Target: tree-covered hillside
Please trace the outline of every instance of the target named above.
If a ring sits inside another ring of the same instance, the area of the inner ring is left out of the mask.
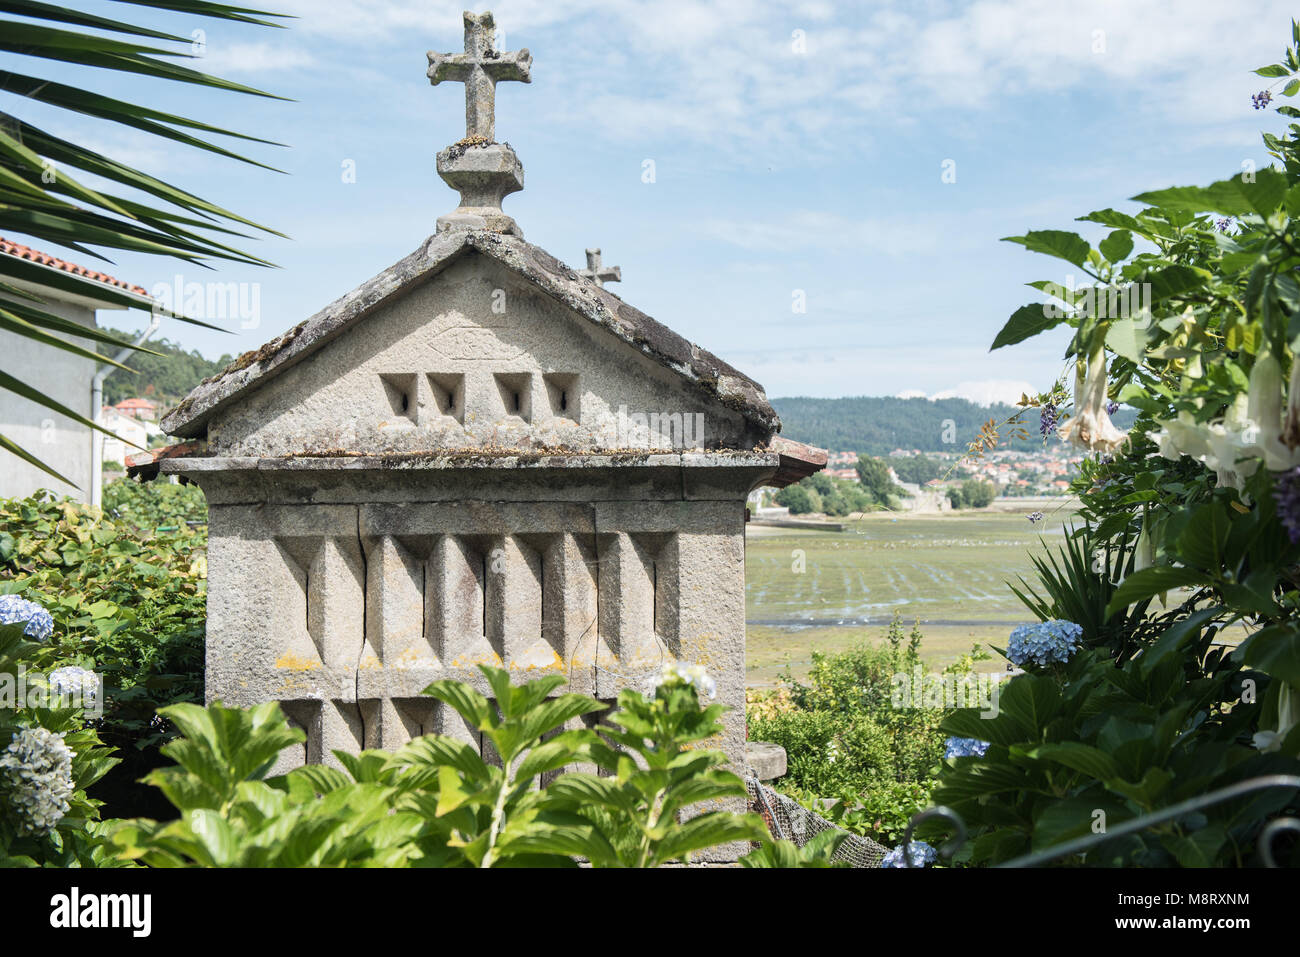
[[[782,436],[819,447],[883,456],[895,449],[917,449],[934,452],[962,452],[977,437],[980,427],[991,418],[1002,421],[1017,412],[1013,407],[1001,405],[985,407],[960,398],[932,400],[923,398],[869,397],[821,398],[793,397],[773,399],[772,403],[782,420]],[[1043,445],[1038,429],[1038,411],[1032,410],[1024,416],[1029,440],[1008,440],[999,447],[1027,451],[1041,450]],[[1134,413],[1125,407],[1114,417],[1118,427],[1127,429],[1132,423]]]
[[[136,352],[123,364],[137,372],[133,375],[117,370],[106,379],[104,386],[105,403],[115,404],[127,398],[141,396],[160,402],[164,409],[172,407],[204,379],[226,367],[233,359],[228,354],[214,361],[206,359],[196,351],[186,351],[177,344],[164,338],[145,343],[145,347],[164,354],[160,357]],[[134,334],[119,333],[115,330],[105,330],[127,342],[133,341]]]

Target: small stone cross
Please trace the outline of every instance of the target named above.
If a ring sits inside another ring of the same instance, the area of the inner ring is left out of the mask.
[[[508,53],[494,50],[494,19],[490,11],[477,15],[467,11],[463,14],[465,53],[459,54],[426,53],[429,64],[427,75],[434,86],[445,80],[464,82],[466,86],[466,137],[482,137],[488,142],[495,142],[494,116],[495,86],[498,81],[515,81],[530,82],[531,55],[527,49]]]
[[[579,270],[578,275],[590,279],[599,287],[603,287],[605,282],[614,281],[621,281],[621,268],[617,266],[609,267],[602,267],[601,252],[600,248],[586,249],[587,266],[586,270]]]

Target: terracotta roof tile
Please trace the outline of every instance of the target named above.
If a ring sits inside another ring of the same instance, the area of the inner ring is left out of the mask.
[[[106,274],[60,259],[49,254],[0,237],[0,252],[77,275],[81,277],[104,283],[147,298],[150,294],[142,287],[133,285]]]

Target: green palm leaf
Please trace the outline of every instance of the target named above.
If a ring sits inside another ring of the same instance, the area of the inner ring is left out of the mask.
[[[0,111],[0,232],[32,238],[111,263],[98,249],[119,249],[176,259],[206,268],[211,259],[269,267],[268,260],[235,247],[220,237],[251,238],[240,228],[277,236],[284,235],[80,144],[56,137],[7,112]],[[0,15],[23,19],[0,19],[0,53],[133,74],[217,90],[280,99],[273,94],[196,70],[175,61],[193,59],[188,36],[39,0],[0,0]],[[16,60],[0,68],[0,95],[11,94],[10,111],[32,102],[140,131],[167,141],[270,170],[274,168],[211,140],[212,135],[271,145],[275,142],[43,78],[29,66],[15,70]],[[43,301],[26,290],[33,284],[127,307],[146,305],[139,295],[12,256],[0,255],[0,328],[44,345],[112,366],[123,366],[74,340],[124,345],[102,329],[86,328],[42,309]],[[117,0],[124,8],[137,7],[262,26],[281,27],[280,15],[257,9],[203,0]],[[11,374],[0,373],[0,387],[102,433],[111,433]],[[160,201],[161,206],[116,196],[80,183],[69,171],[92,175]],[[67,483],[67,479],[2,435],[0,447]],[[180,319],[208,327],[199,320],[178,315]]]

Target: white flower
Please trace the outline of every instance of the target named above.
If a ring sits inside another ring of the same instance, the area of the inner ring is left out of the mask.
[[[716,694],[716,681],[708,675],[704,667],[700,665],[690,665],[679,662],[665,664],[659,676],[652,677],[647,683],[649,695],[653,695],[666,680],[677,679],[684,683],[693,685],[698,696],[713,698]]]
[[[1134,573],[1154,565],[1155,561],[1154,543],[1151,536],[1149,527],[1150,523],[1149,517],[1144,516],[1139,537],[1135,546]]]
[[[1281,688],[1278,701],[1278,726],[1276,730],[1266,730],[1255,733],[1252,740],[1255,747],[1262,752],[1275,752],[1280,750],[1286,736],[1300,721],[1300,695],[1288,684]]]
[[[98,694],[100,685],[99,678],[94,672],[75,666],[68,666],[51,671],[48,677],[49,687],[56,695],[77,697],[87,704],[93,703]]]
[[[1289,450],[1295,450],[1300,444],[1300,352],[1293,357],[1290,379],[1288,390],[1288,404],[1286,416],[1283,422],[1280,436],[1281,440]]]
[[[1076,362],[1076,373],[1074,413],[1069,420],[1058,429],[1059,436],[1077,447],[1091,451],[1112,452],[1126,441],[1126,434],[1114,426],[1106,410],[1107,398],[1107,373],[1104,344],[1099,344],[1088,358],[1086,379],[1080,364]]]
[[[69,810],[69,801],[74,789],[72,777],[72,752],[63,739],[63,735],[41,728],[20,729],[0,757],[0,786],[7,792],[8,802],[18,818],[19,834],[40,836],[52,830]]]

